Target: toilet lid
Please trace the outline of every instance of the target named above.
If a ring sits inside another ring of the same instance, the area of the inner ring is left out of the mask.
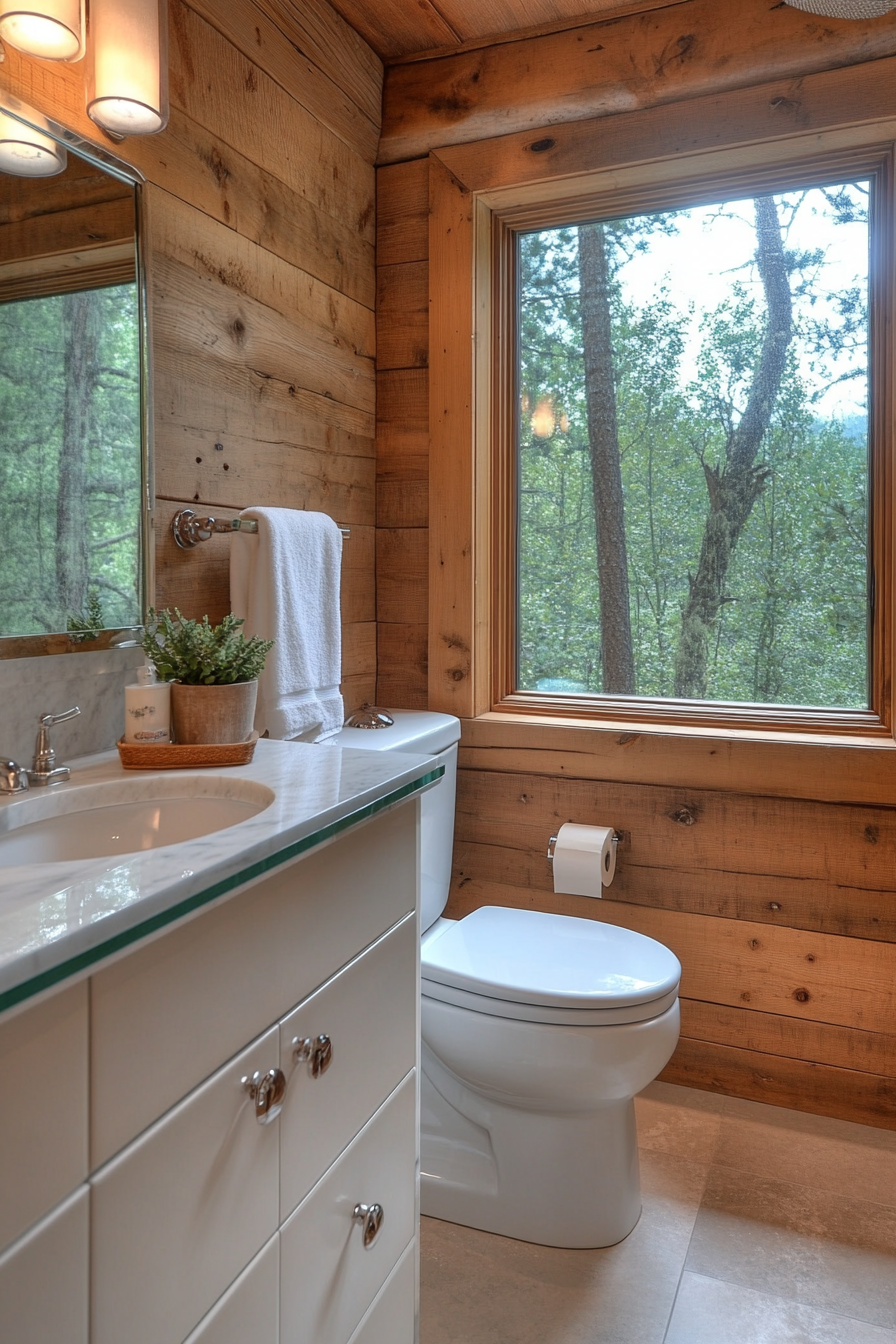
[[[423,980],[510,1002],[582,1010],[615,1009],[654,1001],[677,990],[682,969],[676,956],[661,943],[631,930],[591,920],[511,908],[483,906],[453,925],[424,947],[421,960]]]

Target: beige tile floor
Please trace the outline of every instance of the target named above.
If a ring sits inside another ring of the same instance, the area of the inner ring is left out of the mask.
[[[644,1207],[638,1226],[622,1244],[600,1251],[568,1251],[536,1246],[429,1219],[423,1219],[421,1278],[421,1344],[896,1344],[896,1133],[860,1126],[655,1082],[636,1100]]]

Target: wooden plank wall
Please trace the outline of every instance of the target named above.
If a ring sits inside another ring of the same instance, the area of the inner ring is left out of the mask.
[[[533,724],[506,719],[464,722],[452,891],[447,914],[457,917],[490,902],[607,920],[657,937],[676,952],[683,964],[681,1045],[662,1077],[676,1082],[893,1129],[896,1125],[896,812],[884,790],[845,772],[839,784],[834,759],[800,770],[766,795],[757,757],[763,746],[681,738],[681,781],[657,782],[649,734]],[[427,462],[428,159],[422,157],[378,168],[378,374],[377,467],[378,703],[415,709],[427,704]],[[602,901],[553,894],[545,852],[549,838],[564,820],[614,825],[626,834],[614,883]],[[738,781],[737,759],[749,756],[748,788]]]
[[[219,537],[190,553],[179,552],[167,532],[174,513],[183,505],[228,516],[253,503],[324,510],[353,533],[343,552],[343,688],[349,709],[375,695],[375,373],[374,162],[380,127],[382,65],[372,51],[324,0],[169,0],[171,121],[158,137],[128,140],[116,151],[145,173],[146,234],[151,295],[157,551],[156,603],[217,619],[228,610],[228,539]],[[84,115],[82,67],[55,68],[8,51],[3,83],[32,105],[93,139],[98,133]]]
[[[380,703],[419,709],[427,705],[429,437],[428,412],[428,158],[378,169],[377,178],[377,420],[376,432],[378,681],[377,698]]]

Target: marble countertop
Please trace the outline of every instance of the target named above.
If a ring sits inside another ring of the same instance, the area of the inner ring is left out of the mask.
[[[345,749],[335,746],[259,741],[252,763],[243,767],[155,772],[123,771],[116,752],[105,752],[73,763],[71,782],[0,800],[0,832],[6,832],[13,817],[4,810],[52,793],[58,807],[78,812],[89,792],[96,805],[146,798],[189,796],[191,779],[206,779],[201,788],[224,798],[260,795],[259,785],[273,794],[273,802],[239,824],[180,844],[109,858],[0,867],[0,1012],[78,975],[99,962],[244,885],[432,783],[444,770],[434,758],[422,755]]]

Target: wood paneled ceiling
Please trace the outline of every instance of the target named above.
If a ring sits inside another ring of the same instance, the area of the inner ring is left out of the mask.
[[[331,0],[332,5],[387,63],[414,55],[492,40],[499,41],[510,35],[574,26],[594,18],[664,7],[676,0]]]

